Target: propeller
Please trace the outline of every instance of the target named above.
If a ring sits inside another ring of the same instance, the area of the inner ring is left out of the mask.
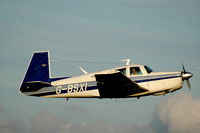
[[[191,87],[189,79],[190,78],[194,75],[191,73],[186,71],[184,65],[182,63],[182,67],[183,71],[181,72],[182,74],[182,79],[183,81],[186,80],[187,87],[190,89],[191,89]]]

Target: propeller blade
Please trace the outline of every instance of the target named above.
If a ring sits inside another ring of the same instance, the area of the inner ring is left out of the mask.
[[[191,88],[190,81],[188,80],[186,80],[186,83],[189,89],[191,90]]]
[[[184,65],[185,64],[182,64],[183,72],[183,73],[187,73],[186,72]]]

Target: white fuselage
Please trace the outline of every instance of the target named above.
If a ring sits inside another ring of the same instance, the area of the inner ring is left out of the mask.
[[[120,71],[121,72],[129,78],[140,86],[144,88],[148,91],[131,95],[128,96],[131,97],[140,97],[148,95],[163,95],[167,93],[172,92],[181,88],[182,88],[183,80],[182,82],[181,72],[148,72],[146,66],[140,65],[127,65],[125,66],[116,68],[98,72],[92,73],[87,74],[79,76],[67,78],[51,82],[52,87],[46,87],[34,92],[26,92],[25,95],[39,96],[43,97],[64,98],[100,98],[99,90],[98,90],[96,81],[95,74],[108,74],[115,73]],[[133,72],[131,72],[132,68],[136,68],[140,70],[137,74]]]

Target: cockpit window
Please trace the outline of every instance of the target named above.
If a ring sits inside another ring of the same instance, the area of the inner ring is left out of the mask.
[[[145,66],[144,67],[146,70],[148,74],[154,71],[150,68],[151,67]]]
[[[126,68],[121,68],[123,69],[119,69],[119,73],[120,72],[125,75],[126,75]]]
[[[142,75],[142,73],[139,67],[131,67],[130,70],[130,75]]]

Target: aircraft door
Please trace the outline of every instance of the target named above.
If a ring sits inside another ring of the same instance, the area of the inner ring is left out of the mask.
[[[141,68],[142,67],[136,66],[138,67],[133,66],[135,67],[130,67],[129,70],[129,76],[134,80],[142,80],[142,75],[144,74]],[[148,82],[140,82],[139,85],[145,88],[148,88]]]

